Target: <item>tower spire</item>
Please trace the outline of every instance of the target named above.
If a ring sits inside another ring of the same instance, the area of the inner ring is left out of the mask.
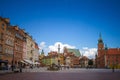
[[[98,43],[103,43],[102,37],[100,32],[99,36]]]
[[[43,48],[41,54],[44,55],[44,51]]]

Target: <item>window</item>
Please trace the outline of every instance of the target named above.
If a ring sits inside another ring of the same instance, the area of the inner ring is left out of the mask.
[[[0,33],[0,39],[3,39],[3,33]]]
[[[15,36],[21,39],[23,39],[23,38],[20,34],[16,34]]]
[[[2,45],[0,45],[0,52],[2,52]]]
[[[4,31],[4,26],[6,25],[2,24],[2,28]]]
[[[33,50],[31,50],[31,53],[33,53]]]
[[[8,39],[6,39],[6,44],[8,44]]]
[[[13,54],[13,49],[11,49],[11,54]]]
[[[0,33],[0,39],[2,39],[2,33]]]
[[[5,49],[5,54],[6,52],[6,47]]]
[[[31,47],[33,47],[33,44],[31,44]]]

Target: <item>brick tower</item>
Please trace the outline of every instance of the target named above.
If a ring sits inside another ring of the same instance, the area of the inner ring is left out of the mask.
[[[98,44],[98,56],[101,56],[103,54],[104,48],[104,42],[103,42],[101,34],[99,35]]]

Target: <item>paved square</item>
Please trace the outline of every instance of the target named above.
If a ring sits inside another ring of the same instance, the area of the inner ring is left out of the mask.
[[[32,70],[29,72],[15,73],[0,75],[0,80],[120,80],[120,70],[115,70],[115,72],[111,72],[113,71],[109,69],[71,69],[67,70],[55,71],[49,71],[45,70],[41,71],[33,69],[34,70]]]

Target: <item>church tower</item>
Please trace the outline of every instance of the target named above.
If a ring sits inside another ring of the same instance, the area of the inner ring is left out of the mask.
[[[42,50],[41,55],[44,56],[44,50]]]
[[[103,42],[101,34],[99,35],[98,44],[98,55],[99,57],[102,53],[104,49],[104,42]]]

